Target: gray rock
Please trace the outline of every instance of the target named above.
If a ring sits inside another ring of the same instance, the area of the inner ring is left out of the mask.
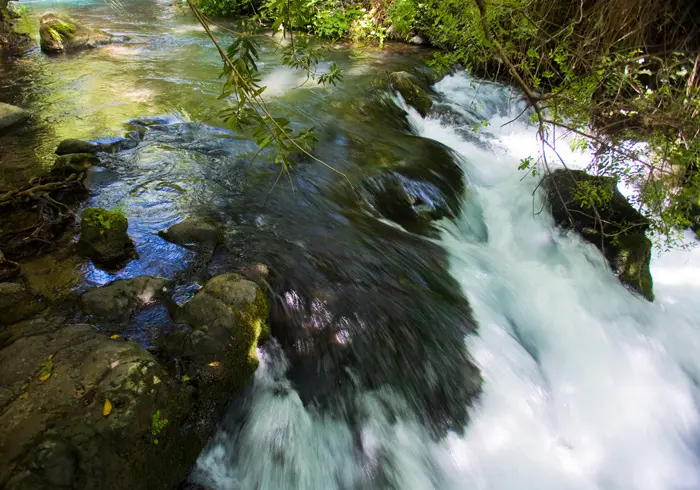
[[[195,217],[189,217],[184,220],[159,233],[161,237],[173,243],[190,248],[205,248],[212,249],[222,240],[222,230],[220,225],[207,220]]]
[[[114,281],[108,285],[87,291],[82,297],[82,302],[87,312],[107,320],[127,322],[136,310],[157,300],[162,297],[168,282],[167,280],[149,276],[140,276],[132,279]]]
[[[8,104],[0,103],[0,130],[4,129],[27,120],[31,114],[27,111],[21,108]]]
[[[424,45],[428,42],[420,35],[416,35],[411,38],[407,41],[411,44],[418,45]]]
[[[70,19],[51,13],[47,13],[40,19],[40,42],[41,48],[45,53],[54,54],[66,52],[74,52],[97,47],[101,45],[110,44],[118,41],[118,39],[103,31],[96,29],[91,29],[76,23]]]
[[[57,155],[80,154],[97,154],[101,149],[100,145],[87,141],[75,139],[64,139],[59,145],[55,152]]]
[[[589,175],[585,171],[560,169],[551,173],[542,179],[555,223],[563,228],[573,229],[585,239],[601,250],[621,282],[650,301],[654,300],[653,281],[649,268],[651,257],[651,243],[645,234],[649,226],[649,221],[637,211],[617,189],[616,182],[613,178]],[[608,195],[609,199],[594,209],[586,205],[576,197],[584,192],[586,188],[596,188],[601,196]],[[596,218],[596,210],[600,218]]]
[[[0,352],[0,390],[11,393],[11,397],[5,397],[0,416],[0,486],[12,490],[70,488],[75,489],[164,489],[176,487],[194,462],[203,442],[187,436],[180,427],[192,408],[191,392],[187,384],[175,382],[149,353],[136,343],[110,339],[89,325],[75,325],[62,328],[53,334],[43,334],[20,338]],[[154,435],[153,417],[156,411],[167,423]],[[106,400],[112,407],[106,416],[104,410]]]
[[[0,285],[0,325],[7,325],[16,323],[33,315],[39,312],[45,308],[42,300],[27,290],[23,284],[11,282],[2,282]]]
[[[126,216],[118,211],[109,211],[103,208],[89,208],[84,211],[80,225],[81,233],[77,248],[85,255],[92,259],[96,265],[114,268],[134,256],[134,245],[127,233],[128,223]]]

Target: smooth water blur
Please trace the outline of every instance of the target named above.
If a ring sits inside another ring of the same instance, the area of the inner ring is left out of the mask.
[[[483,393],[463,436],[454,432],[435,442],[395,394],[365,391],[356,395],[367,416],[358,429],[344,421],[304,407],[285,376],[285,360],[277,353],[267,354],[249,397],[249,419],[223,429],[209,450],[201,457],[196,478],[212,488],[405,489],[686,490],[700,487],[698,394],[700,319],[697,302],[680,302],[700,292],[694,273],[698,272],[697,252],[679,252],[658,257],[653,265],[658,301],[652,304],[630,293],[617,281],[599,252],[576,236],[558,231],[546,211],[537,215],[542,196],[532,193],[537,183],[516,171],[520,158],[536,153],[534,130],[519,122],[500,127],[516,109],[508,107],[508,89],[484,84],[474,96],[475,82],[464,76],[447,77],[436,86],[445,106],[462,107],[457,125],[454,113],[423,119],[409,109],[415,133],[440,141],[461,155],[468,189],[460,218],[444,222],[441,243],[450,255],[450,270],[469,300],[479,325],[478,335],[466,337],[466,345],[484,374]],[[490,127],[475,134],[467,128],[482,117],[492,121]]]

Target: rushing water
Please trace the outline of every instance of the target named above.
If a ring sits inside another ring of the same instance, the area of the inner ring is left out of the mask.
[[[484,375],[484,390],[464,434],[453,433],[436,442],[409,416],[394,418],[391,411],[401,412],[402,400],[367,392],[357,395],[370,415],[360,428],[361,445],[352,439],[352,428],[344,421],[307,411],[284,377],[285,361],[270,355],[255,379],[247,421],[221,433],[208,452],[200,458],[198,477],[215,488],[253,488],[538,489],[691,489],[700,487],[698,389],[698,310],[694,303],[678,305],[673,296],[680,288],[685,298],[698,293],[696,252],[679,252],[657,259],[654,268],[659,300],[653,305],[631,294],[618,283],[597,250],[574,235],[559,233],[547,212],[533,216],[533,208],[540,209],[539,196],[533,197],[534,182],[516,171],[519,158],[535,151],[533,131],[520,121],[500,129],[508,114],[508,90],[484,84],[475,89],[475,82],[461,75],[443,80],[435,88],[453,108],[464,115],[466,128],[436,117],[423,120],[411,110],[411,123],[416,133],[440,141],[458,153],[467,179],[467,198],[457,221],[444,221],[441,242],[450,255],[450,272],[458,281],[473,307],[480,331],[465,342]],[[476,138],[464,136],[471,124],[469,113],[493,123]]]
[[[698,382],[700,378],[700,279],[698,251],[678,252],[654,258],[656,303],[647,303],[620,285],[597,250],[574,235],[558,231],[534,190],[537,182],[517,172],[518,159],[535,153],[533,130],[521,121],[501,126],[519,112],[508,89],[457,75],[435,84],[437,107],[425,120],[396,100],[357,101],[376,71],[417,67],[420,60],[392,50],[369,50],[359,56],[344,47],[333,52],[347,73],[345,87],[335,90],[316,87],[288,90],[299,83],[298,74],[275,68],[274,45],[265,45],[266,74],[277,110],[292,112],[297,120],[321,122],[319,154],[346,174],[369,205],[359,204],[341,176],[308,163],[297,166],[290,180],[295,186],[280,185],[266,198],[276,170],[265,163],[248,168],[252,147],[229,132],[201,124],[215,124],[218,60],[191,18],[161,2],[126,2],[122,13],[96,3],[42,3],[32,6],[32,21],[45,9],[69,10],[75,18],[132,37],[131,43],[70,57],[50,59],[33,52],[27,66],[10,69],[10,76],[28,84],[5,101],[26,103],[42,114],[33,129],[10,140],[3,156],[33,153],[42,164],[61,137],[112,137],[130,117],[175,114],[150,128],[139,147],[104,159],[106,170],[93,175],[94,204],[125,206],[140,257],[116,276],[87,268],[86,279],[96,283],[139,274],[178,275],[185,292],[199,278],[259,261],[269,264],[275,301],[272,316],[273,341],[261,348],[262,363],[253,383],[235,398],[220,429],[198,461],[190,483],[214,489],[284,489],[683,490],[700,488]],[[153,234],[186,214],[216,214],[227,226],[228,245],[201,271],[191,253],[166,243]],[[448,209],[435,230],[411,229],[416,224],[380,199],[396,184],[416,193],[427,204]],[[482,394],[475,400],[477,380],[472,359],[483,373]],[[473,130],[481,120],[491,121],[489,127]]]

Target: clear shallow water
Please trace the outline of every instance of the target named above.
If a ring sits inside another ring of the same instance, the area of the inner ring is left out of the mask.
[[[635,296],[619,284],[596,249],[573,235],[559,233],[547,212],[533,217],[541,196],[531,196],[536,183],[517,172],[518,159],[536,151],[533,131],[519,122],[500,128],[508,113],[506,88],[480,86],[475,108],[468,105],[463,113],[489,118],[493,124],[476,138],[461,126],[436,118],[422,119],[412,110],[410,120],[416,133],[440,141],[460,154],[468,190],[459,219],[443,222],[440,243],[449,254],[450,272],[469,299],[480,329],[464,341],[484,376],[483,395],[471,410],[472,420],[463,434],[452,433],[435,441],[403,406],[402,398],[383,391],[364,391],[356,396],[368,415],[359,428],[305,407],[284,375],[286,364],[279,352],[267,353],[248,398],[248,418],[224,429],[199,461],[197,479],[214,488],[306,488],[479,489],[498,490],[529,489],[672,490],[700,488],[698,391],[700,308],[687,298],[698,294],[698,251],[677,252],[654,259],[657,300],[653,305]],[[462,105],[474,82],[461,75],[439,82],[435,88],[451,104]]]

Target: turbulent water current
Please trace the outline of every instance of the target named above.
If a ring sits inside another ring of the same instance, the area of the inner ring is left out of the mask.
[[[658,300],[652,305],[621,287],[594,246],[556,230],[547,212],[532,213],[542,207],[532,179],[524,179],[517,170],[518,159],[536,152],[534,131],[521,121],[501,127],[508,119],[508,90],[484,84],[476,90],[474,81],[459,75],[444,79],[434,88],[455,111],[468,114],[475,106],[492,124],[466,140],[464,128],[430,116],[424,119],[409,108],[411,126],[416,134],[439,141],[458,153],[468,189],[457,221],[442,221],[439,243],[449,253],[450,271],[471,303],[479,330],[464,341],[484,376],[483,395],[470,410],[471,421],[463,434],[452,433],[433,441],[415,420],[390,416],[403,401],[391,399],[397,407],[387,408],[386,399],[369,392],[359,395],[370,416],[360,427],[361,451],[346,422],[307,411],[284,377],[285,361],[279,356],[267,355],[250,394],[250,418],[231,432],[223,431],[198,463],[199,477],[216,488],[305,489],[358,488],[508,490],[663,490],[700,488],[698,391],[700,323],[696,298],[700,287],[698,252],[677,252],[656,257],[653,267]]]

